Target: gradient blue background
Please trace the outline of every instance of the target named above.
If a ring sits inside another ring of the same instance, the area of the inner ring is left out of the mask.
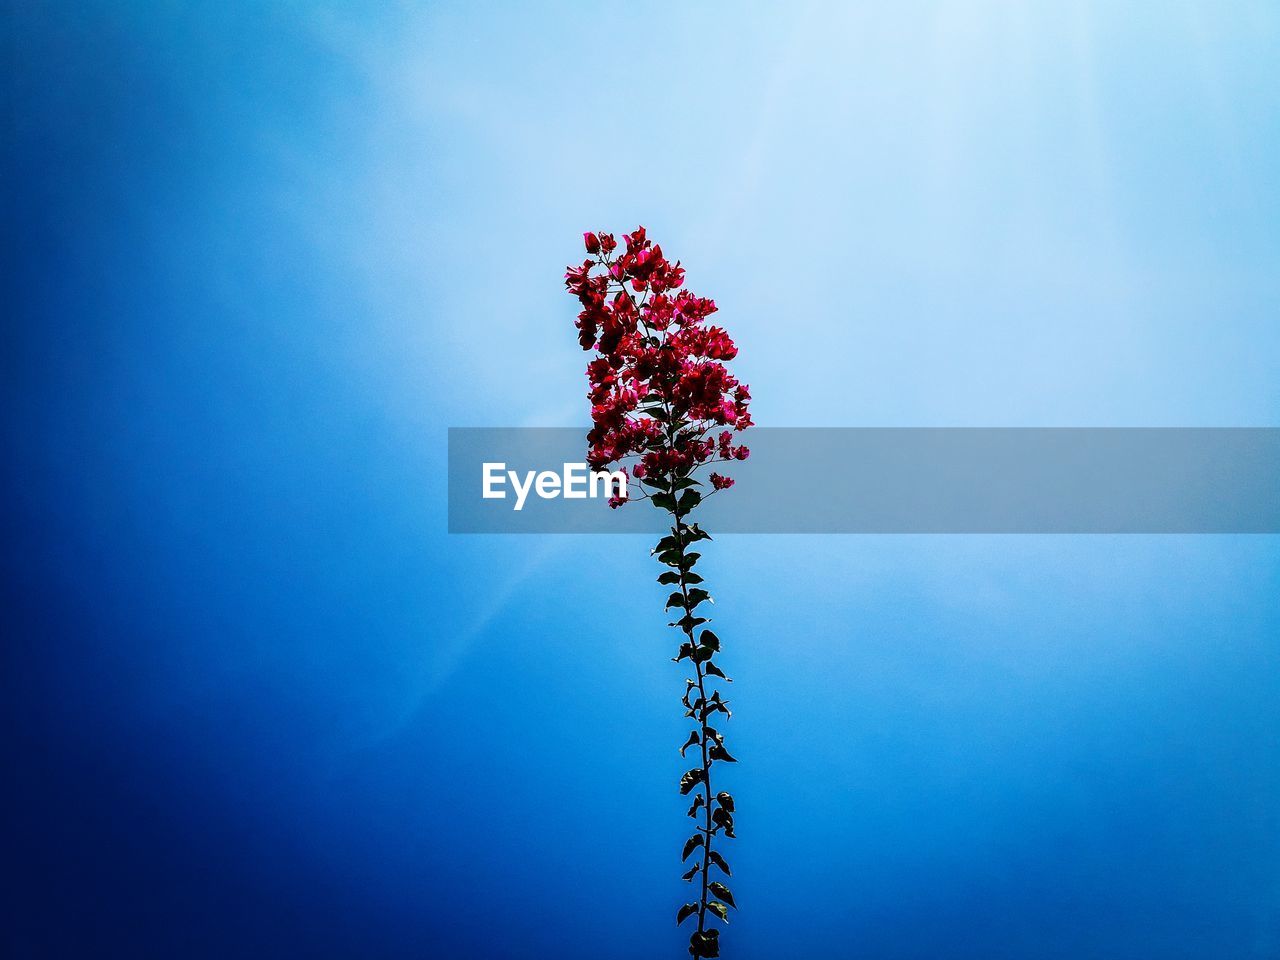
[[[878,9],[562,5],[5,4],[3,462],[6,955],[17,957],[679,957],[679,686],[644,540],[633,537],[449,537],[444,530],[447,426],[583,423],[583,365],[559,277],[584,228],[647,226],[724,310],[761,423],[776,425],[1280,425],[1280,16],[1273,3],[894,4]],[[733,786],[741,808],[728,958],[1272,958],[1280,955],[1280,545],[1274,537],[741,537],[706,551],[735,691]]]

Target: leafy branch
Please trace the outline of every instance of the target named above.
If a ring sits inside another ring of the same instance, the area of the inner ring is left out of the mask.
[[[707,721],[722,712],[727,720],[732,715],[719,690],[708,691],[712,681],[732,682],[713,660],[721,650],[720,636],[704,626],[711,618],[699,615],[698,606],[715,601],[702,584],[704,578],[693,570],[702,554],[688,550],[696,542],[713,539],[695,523],[689,525],[685,519],[703,500],[700,481],[676,471],[668,476],[651,477],[642,482],[654,489],[650,496],[654,507],[668,511],[672,519],[671,533],[660,540],[652,552],[670,569],[657,577],[660,584],[678,586],[667,598],[666,610],[677,609],[683,616],[668,624],[684,634],[673,662],[690,661],[696,676],[688,679],[682,700],[686,716],[698,724],[680,750],[682,758],[690,747],[698,747],[701,763],[685,772],[679,781],[682,796],[701,788],[686,815],[702,822],[684,844],[682,862],[701,849],[701,860],[683,874],[682,879],[692,883],[700,874],[700,895],[697,901],[685,903],[677,912],[677,925],[696,914],[698,928],[691,934],[689,950],[692,957],[719,957],[719,929],[707,925],[709,911],[727,925],[729,908],[737,908],[732,892],[722,881],[710,879],[713,866],[726,877],[732,876],[728,863],[714,847],[718,837],[734,839],[734,799],[728,792],[712,793],[712,765],[717,762],[737,762],[725,746],[724,735]],[[676,418],[666,398],[653,416],[666,422],[665,439],[673,446],[687,425]]]
[[[719,930],[708,926],[708,912],[727,924],[729,907],[737,908],[732,893],[721,880],[712,880],[712,867],[727,877],[731,875],[729,864],[715,846],[720,837],[734,838],[734,800],[728,792],[713,793],[712,776],[713,763],[736,761],[726,748],[723,734],[708,721],[720,712],[728,719],[731,711],[718,690],[708,690],[714,680],[730,682],[713,659],[722,648],[718,635],[704,626],[710,619],[699,615],[698,606],[713,600],[707,590],[693,585],[704,581],[694,570],[700,555],[688,549],[692,544],[711,537],[696,524],[685,523],[686,514],[700,501],[700,493],[690,488],[676,501],[670,492],[657,495],[673,501],[671,533],[660,541],[655,549],[659,561],[671,569],[659,576],[659,582],[679,586],[668,598],[667,609],[676,608],[683,616],[670,624],[684,634],[674,662],[690,661],[696,676],[688,679],[682,700],[686,715],[697,724],[680,750],[683,757],[691,746],[698,749],[701,761],[682,775],[679,789],[683,795],[698,791],[686,815],[701,823],[685,843],[681,856],[684,861],[700,849],[700,861],[683,874],[683,879],[692,883],[700,874],[700,895],[697,901],[684,904],[677,913],[677,924],[696,914],[698,927],[691,936],[689,951],[693,957],[719,957]]]
[[[587,260],[566,270],[566,287],[583,305],[576,324],[582,348],[598,354],[588,365],[593,428],[588,434],[588,462],[597,469],[620,463],[641,488],[634,500],[646,500],[670,516],[670,531],[652,551],[666,568],[657,581],[672,588],[665,605],[680,616],[669,625],[682,633],[674,662],[690,661],[694,676],[687,678],[682,703],[694,727],[680,751],[682,758],[693,748],[698,762],[680,778],[680,793],[694,798],[686,814],[697,824],[682,848],[681,862],[695,861],[682,875],[686,882],[698,881],[699,896],[676,911],[678,925],[697,917],[688,952],[695,958],[719,957],[719,923],[726,923],[737,902],[724,881],[731,871],[719,848],[723,839],[734,839],[734,799],[728,792],[713,789],[713,765],[736,762],[716,724],[731,714],[719,686],[730,681],[715,661],[722,644],[701,607],[714,601],[695,569],[701,555],[691,547],[711,537],[689,518],[705,499],[734,485],[733,479],[711,472],[707,492],[696,475],[701,467],[747,459],[750,450],[733,442],[733,434],[751,427],[749,387],[731,375],[723,362],[734,359],[738,349],[724,329],[705,322],[717,309],[714,302],[684,290],[684,268],[667,260],[641,227],[626,236],[622,251],[611,234],[584,234]],[[614,509],[627,501],[631,490],[609,501]]]

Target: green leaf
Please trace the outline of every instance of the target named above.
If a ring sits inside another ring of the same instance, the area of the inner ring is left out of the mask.
[[[678,508],[681,513],[687,513],[700,504],[702,500],[702,496],[700,492],[692,489],[687,489],[680,497],[678,503]]]
[[[723,673],[721,669],[712,662],[709,661],[704,664],[704,669],[705,673],[719,677],[723,679],[727,682],[732,682],[731,678],[729,678]]]
[[[733,815],[723,808],[719,808],[712,812],[712,822],[723,829],[727,837],[731,838],[735,838],[733,823]]]
[[[715,652],[712,648],[705,646],[698,646],[693,649],[691,657],[695,663],[703,663],[709,661]]]
[[[721,648],[720,640],[716,634],[710,629],[706,629],[702,631],[699,640],[700,644],[709,646],[714,650],[719,651]]]
[[[673,606],[679,606],[683,607],[685,600],[684,594],[679,591],[673,591],[669,596],[667,600],[665,609],[669,609]]]
[[[687,882],[691,882],[693,878],[701,868],[701,864],[694,864],[696,865],[682,875],[682,879]]]
[[[716,958],[720,957],[718,941],[719,929],[708,929],[703,931],[696,931],[691,935],[689,952],[693,958]]]
[[[712,901],[707,904],[707,909],[716,914],[723,922],[728,923],[728,908],[725,904],[718,901]]]
[[[691,732],[688,741],[680,749],[681,756],[684,757],[687,749],[692,746],[698,745],[699,741],[699,736],[697,732]]]
[[[711,746],[708,752],[709,758],[713,760],[733,763],[737,762],[721,744],[717,743]]]
[[[685,903],[678,911],[676,921],[677,925],[683,923],[685,919],[697,912],[699,906],[695,903]],[[692,872],[685,879],[691,879]]]
[[[673,511],[676,509],[676,501],[673,496],[667,493],[658,493],[651,498],[654,506],[662,510]]]
[[[691,790],[705,779],[705,771],[700,768],[693,768],[682,775],[680,783],[680,794],[687,795]]]
[[[694,850],[703,845],[704,839],[702,833],[695,833],[685,842],[681,858],[682,862],[686,860]]]
[[[722,883],[718,881],[711,881],[708,885],[709,889],[718,897],[736,909],[736,904],[730,890]]]
[[[680,575],[674,571],[666,571],[657,578],[658,584],[669,585],[680,583]]]
[[[678,650],[678,654],[676,658],[672,658],[674,662],[678,662],[688,657],[691,657],[694,651],[692,644],[686,642],[681,644]]]
[[[698,812],[704,803],[704,799],[703,795],[699,794],[695,797],[695,800],[687,812],[687,816],[691,818],[696,818]]]
[[[694,572],[686,571],[684,575],[684,582],[689,585],[698,584],[704,582],[704,578]]]
[[[702,602],[710,601],[714,603],[710,595],[705,589],[699,588],[693,588],[688,591],[688,609],[692,609]]]
[[[728,865],[720,854],[716,851],[712,851],[708,853],[708,861],[714,864],[722,870],[726,876],[732,876],[731,871]]]
[[[701,555],[695,552],[686,554],[678,564],[678,565],[684,569],[692,568]]]
[[[676,491],[687,488],[701,485],[700,481],[697,480],[690,477],[684,477],[676,482],[673,487]]]
[[[693,533],[692,537],[687,542],[695,542],[702,539],[711,540],[712,538],[709,534],[702,530],[697,523],[691,525]]]
[[[704,623],[709,622],[709,618],[696,617],[690,614],[686,614],[682,619],[670,625],[677,625],[687,632],[691,632],[697,626]]]
[[[735,811],[735,805],[732,796],[727,792],[722,791],[716,795],[715,799],[722,808],[731,813]]]
[[[711,714],[717,712],[722,712],[728,717],[731,713],[725,704],[718,699],[718,692],[713,694],[712,698],[705,704],[702,710],[702,717],[699,719],[704,719]]]
[[[658,560],[662,563],[674,567],[682,567],[685,558],[678,549],[673,548],[665,550],[658,554]]]

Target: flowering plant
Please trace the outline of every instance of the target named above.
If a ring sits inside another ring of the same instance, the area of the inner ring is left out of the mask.
[[[665,569],[657,582],[673,588],[665,604],[681,615],[669,625],[682,632],[675,662],[689,661],[695,676],[687,678],[682,703],[695,726],[680,751],[682,757],[693,747],[700,761],[680,777],[681,795],[695,794],[687,815],[699,824],[683,846],[682,861],[699,854],[682,879],[700,886],[699,898],[678,908],[677,924],[697,916],[688,951],[694,957],[719,957],[719,932],[711,916],[726,923],[735,898],[722,879],[712,879],[711,868],[728,878],[731,868],[717,848],[721,838],[734,838],[734,798],[726,791],[712,793],[712,764],[736,762],[712,721],[731,714],[715,684],[729,681],[714,660],[722,645],[697,608],[712,599],[695,568],[700,555],[688,548],[712,537],[688,518],[706,498],[732,486],[735,481],[714,471],[708,475],[709,491],[697,475],[704,466],[747,459],[749,448],[735,442],[735,434],[751,426],[749,388],[730,374],[724,363],[735,358],[738,349],[723,328],[706,323],[717,305],[684,289],[685,273],[679,262],[670,263],[641,227],[626,236],[622,252],[612,234],[584,234],[587,259],[566,271],[566,286],[582,305],[576,324],[582,349],[596,353],[587,368],[593,426],[588,435],[588,463],[596,470],[616,464],[635,481],[639,496],[614,496],[609,504],[616,509],[627,499],[647,500],[671,517],[670,531],[652,551]]]

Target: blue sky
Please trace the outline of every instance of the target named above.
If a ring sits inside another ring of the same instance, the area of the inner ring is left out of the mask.
[[[582,5],[83,5],[75,11],[8,10],[5,293],[6,697],[14,765],[12,841],[24,880],[6,895],[15,956],[646,957],[677,953],[680,691],[644,539],[633,537],[451,537],[445,533],[445,439],[448,426],[572,425],[586,421],[584,366],[559,278],[584,229],[646,227],[720,305],[762,425],[1280,426],[1280,68],[1280,17],[1269,4],[897,4],[878,10],[830,5],[587,8]],[[735,692],[733,787],[741,808],[730,957],[858,953],[878,958],[1264,958],[1280,952],[1280,553],[1274,537],[737,537],[705,552]]]

